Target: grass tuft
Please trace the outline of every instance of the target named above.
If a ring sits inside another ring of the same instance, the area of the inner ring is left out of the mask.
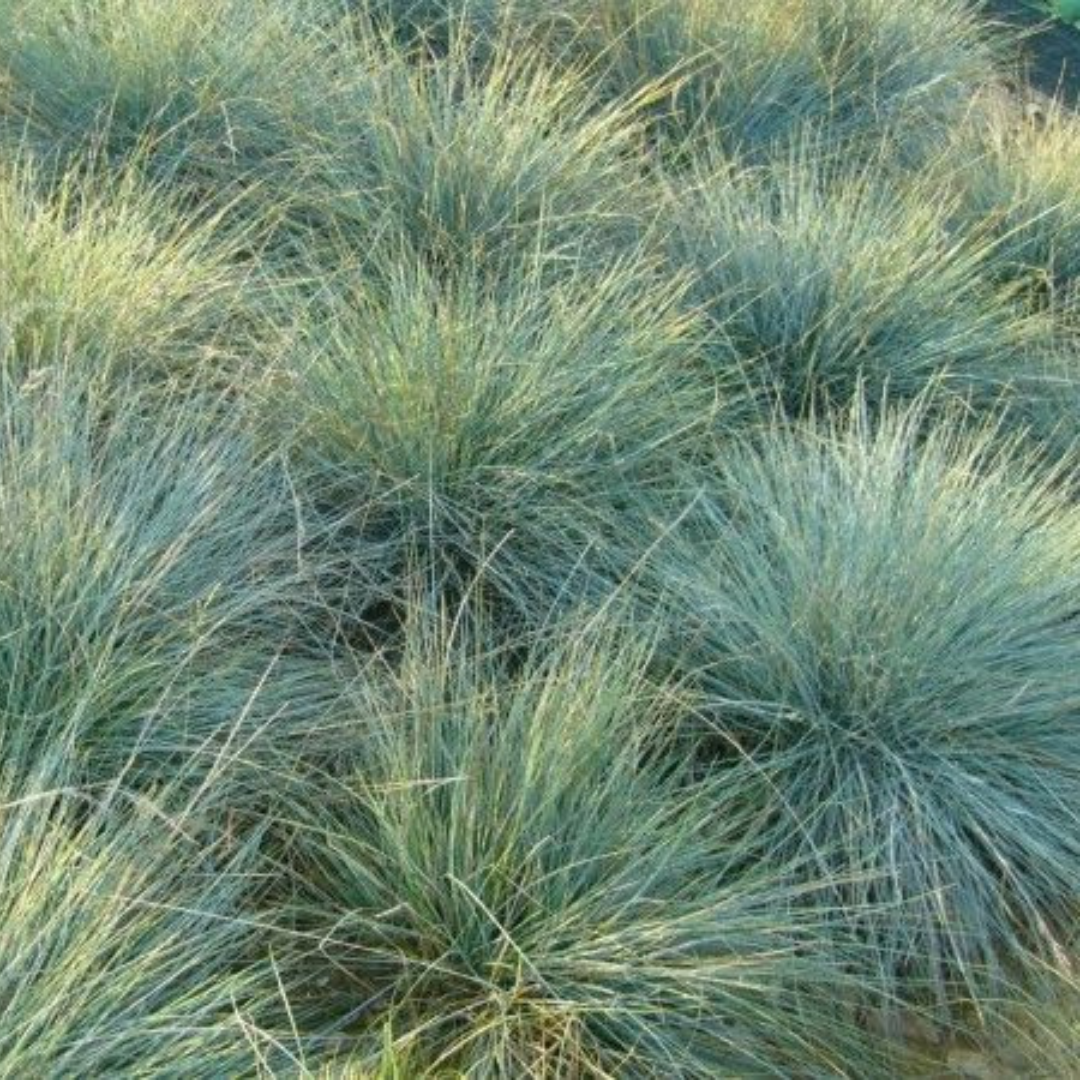
[[[1080,273],[1080,204],[1074,180],[1080,167],[1080,124],[1064,106],[1052,104],[1023,113],[1014,103],[994,100],[987,108],[975,132],[975,146],[960,146],[961,161],[974,157],[957,178],[961,193],[960,216],[965,228],[985,231],[996,243],[991,270],[1003,280],[1024,281],[1043,296],[1063,300]]]
[[[164,382],[208,371],[215,377],[235,362],[228,358],[240,308],[245,304],[242,274],[229,265],[235,246],[210,227],[192,226],[170,208],[168,192],[143,185],[131,172],[115,180],[103,175],[80,178],[72,173],[56,176],[27,154],[6,165],[0,174],[0,341],[7,371],[24,374],[67,353],[79,357],[89,378],[138,373]]]
[[[85,779],[108,779],[133,759],[148,777],[172,776],[204,744],[225,736],[289,636],[297,573],[281,479],[270,463],[260,464],[238,427],[202,403],[173,406],[89,390],[79,377],[41,368],[21,383],[7,377],[0,388],[0,666],[7,767],[15,770],[53,744],[77,756]],[[146,409],[156,411],[151,428]]]
[[[418,64],[394,49],[378,49],[381,67],[355,117],[359,141],[349,154],[335,148],[326,165],[327,219],[349,244],[381,236],[406,239],[413,250],[440,272],[450,273],[461,267],[516,265],[539,245],[556,255],[604,261],[632,246],[643,228],[647,204],[639,151],[640,126],[629,106],[601,107],[580,77],[555,71],[535,49],[498,53],[478,72],[463,45],[444,57]],[[361,53],[372,47],[361,39]]]
[[[536,260],[496,292],[478,270],[445,284],[409,255],[386,263],[391,285],[344,296],[336,317],[313,324],[267,387],[264,411],[271,434],[283,429],[305,489],[333,517],[356,521],[355,560],[358,566],[380,549],[401,572],[413,555],[438,587],[462,596],[481,579],[516,613],[533,619],[558,599],[611,588],[649,540],[626,514],[649,492],[669,484],[671,463],[711,421],[715,395],[684,360],[696,330],[681,308],[682,289],[624,263],[598,275],[575,274],[548,282],[545,260]]]
[[[986,279],[991,249],[986,243],[957,241],[947,232],[948,204],[922,183],[888,183],[869,169],[856,175],[839,175],[815,154],[819,144],[811,139],[789,158],[762,170],[744,171],[717,157],[702,159],[693,176],[672,181],[670,257],[674,266],[695,273],[695,295],[713,324],[711,357],[718,372],[736,371],[777,397],[789,415],[802,415],[831,403],[846,404],[860,385],[870,400],[919,397],[930,384],[943,383],[957,393],[991,398],[1026,367],[1028,353],[1046,347],[1053,333],[1045,320],[1029,315],[1015,299]]]
[[[287,128],[286,94],[306,89],[301,73],[310,56],[289,3],[198,0],[168,6],[153,0],[109,0],[88,6],[63,0],[4,0],[0,8],[0,68],[5,74],[2,110],[11,125],[48,151],[68,158],[92,146],[108,161],[120,162],[149,152],[161,177],[179,180],[208,176],[230,162],[238,169],[248,162],[272,160]],[[297,93],[296,108],[310,104],[310,94]],[[279,80],[287,69],[290,79],[284,86]]]
[[[705,483],[694,533],[668,560],[661,579],[680,635],[712,706],[704,714],[724,737],[705,739],[724,757],[739,748],[737,771],[755,778],[772,816],[774,859],[805,855],[837,883],[836,901],[873,914],[853,917],[879,954],[881,970],[909,999],[935,998],[944,1015],[970,996],[980,1008],[1064,957],[1078,889],[1080,757],[1077,609],[1080,592],[1077,512],[1052,475],[981,437],[943,428],[925,431],[918,410],[870,424],[863,415],[765,434],[757,443],[725,448],[715,479]]]
[[[792,1067],[841,1074],[869,1051],[844,1004],[849,982],[819,924],[792,911],[794,895],[774,885],[772,866],[750,869],[741,793],[728,791],[726,828],[716,831],[713,799],[685,786],[685,762],[647,744],[671,708],[644,677],[648,652],[594,631],[564,637],[510,668],[499,652],[423,620],[413,626],[399,667],[357,685],[352,724],[358,737],[353,767],[295,809],[294,879],[282,917],[298,936],[293,1008],[353,1051],[362,1076],[365,1045],[380,1050],[378,1034],[390,1029],[393,1049],[411,1055],[419,1076],[481,1072],[494,1076],[619,1075],[787,1075]]]
[[[563,1077],[753,1076],[1060,1075],[1070,1073],[1079,886],[1080,512],[1076,506],[1080,237],[1075,119],[1019,90],[973,0],[0,0],[0,956],[0,1076]]]
[[[274,984],[263,967],[242,964],[252,946],[252,934],[242,918],[239,902],[251,858],[187,838],[184,819],[169,818],[150,802],[97,804],[63,787],[63,768],[14,779],[6,768],[0,783],[0,912],[5,928],[0,950],[0,1072],[12,1076],[166,1076],[182,1061],[184,1076],[247,1075],[253,1061],[244,1027],[248,1016],[261,1014],[273,1000]]]
[[[655,133],[676,152],[705,134],[722,140],[726,150],[757,160],[796,138],[807,124],[823,127],[832,141],[857,154],[876,145],[886,129],[905,156],[915,160],[936,149],[940,139],[968,108],[972,92],[993,78],[993,56],[983,29],[963,0],[910,0],[901,7],[886,0],[770,0],[749,6],[728,0],[568,0],[553,6],[531,0],[436,2],[380,0],[365,6],[379,25],[388,25],[407,40],[419,36],[444,48],[458,36],[500,42],[540,41],[559,61],[588,65],[594,80],[612,98],[628,99],[648,89],[657,100]]]

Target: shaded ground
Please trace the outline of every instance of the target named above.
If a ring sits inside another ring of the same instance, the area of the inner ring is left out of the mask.
[[[1080,105],[1080,30],[1047,18],[1023,0],[982,0],[982,5],[990,18],[1006,27],[1024,32],[1021,48],[1029,80],[1036,89],[1049,95],[1059,95],[1071,105]]]

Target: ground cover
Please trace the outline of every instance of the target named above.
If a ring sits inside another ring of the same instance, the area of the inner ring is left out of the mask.
[[[53,1077],[512,1078],[1071,1076],[1080,1050],[1080,513],[1076,475],[1080,418],[1080,125],[1070,107],[1080,85],[1080,31],[1029,4],[1002,0],[602,0],[0,0],[0,911],[0,1075]]]

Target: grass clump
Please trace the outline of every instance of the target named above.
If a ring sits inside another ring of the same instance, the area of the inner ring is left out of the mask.
[[[655,132],[676,150],[706,134],[721,138],[727,150],[758,159],[791,140],[809,123],[827,129],[835,143],[854,151],[878,144],[884,129],[915,159],[936,148],[937,141],[967,108],[972,91],[992,78],[991,56],[984,34],[968,5],[958,0],[917,0],[899,6],[884,0],[770,0],[750,6],[725,0],[569,0],[553,7],[526,0],[508,3],[406,3],[369,4],[379,18],[403,31],[445,39],[457,30],[502,42],[541,41],[558,60],[588,65],[592,78],[610,97],[627,99],[650,87],[657,99]]]
[[[410,255],[385,263],[392,285],[346,296],[335,319],[317,323],[284,362],[264,398],[270,432],[285,431],[303,491],[332,518],[356,521],[353,562],[358,565],[379,549],[400,574],[413,555],[435,585],[461,596],[481,578],[500,603],[531,621],[575,589],[606,590],[648,541],[635,532],[630,508],[669,482],[670,464],[710,419],[715,397],[684,360],[695,330],[680,309],[681,290],[623,263],[599,275],[578,273],[551,283],[541,259],[495,290],[480,270],[446,284]]]
[[[703,160],[691,180],[676,180],[672,196],[671,262],[695,272],[695,295],[713,324],[711,359],[718,371],[741,371],[751,383],[775,395],[789,415],[800,415],[831,402],[847,403],[860,384],[870,399],[919,396],[930,383],[944,382],[957,393],[992,395],[1023,369],[1029,351],[1045,347],[1050,335],[1046,323],[1029,315],[985,278],[990,250],[980,243],[958,243],[947,231],[947,207],[925,185],[885,183],[870,170],[854,176],[839,175],[813,153],[813,142],[787,160],[758,171],[742,171],[715,157]]]
[[[289,47],[300,53],[300,40],[281,34],[290,24],[284,16],[289,4],[238,5],[231,0],[197,0],[179,5],[163,5],[152,0],[109,0],[95,5],[73,4],[63,0],[6,0],[0,12],[4,44],[0,59],[6,78],[4,105],[9,118],[64,153],[79,153],[92,138],[109,159],[125,158],[149,142],[165,157],[170,153],[193,159],[198,150],[224,154],[241,146],[265,115],[257,110],[261,101],[280,102],[280,92],[266,95]]]
[[[990,271],[1002,279],[1027,283],[1038,297],[1063,302],[1080,274],[1080,204],[1075,181],[1080,164],[1080,122],[1062,106],[1050,104],[1046,111],[1025,113],[1011,103],[993,101],[975,132],[975,146],[961,149],[963,160],[973,157],[957,178],[961,194],[958,217],[965,228],[982,231],[996,242]]]
[[[172,1074],[180,1061],[185,1076],[248,1075],[253,1059],[244,1028],[245,1018],[262,1012],[275,995],[272,975],[241,963],[251,946],[251,933],[240,918],[239,898],[250,859],[186,837],[184,818],[168,818],[150,803],[102,805],[63,789],[63,768],[14,779],[7,769],[0,783],[0,909],[5,929],[0,949],[0,1072],[9,1076],[158,1076]]]
[[[727,151],[756,160],[794,142],[806,125],[820,126],[833,144],[856,154],[876,145],[885,129],[907,155],[920,156],[963,110],[970,91],[987,77],[990,61],[975,21],[964,3],[919,0],[899,6],[883,0],[772,0],[751,6],[724,1],[682,0],[673,4],[643,0],[629,5],[615,0],[588,8],[610,61],[617,83],[629,87],[656,79],[673,78],[675,87],[666,125],[679,139],[707,134],[720,138]]]
[[[644,226],[646,199],[639,161],[639,127],[630,108],[602,108],[579,78],[552,70],[535,51],[500,52],[478,72],[470,62],[466,47],[458,46],[441,59],[416,64],[395,50],[378,49],[381,67],[356,115],[358,142],[349,154],[338,153],[326,166],[327,216],[337,234],[351,244],[386,235],[407,240],[413,251],[443,273],[486,263],[506,269],[532,254],[538,243],[550,252],[601,262],[633,245]],[[371,45],[361,38],[356,62],[362,62]]]
[[[237,329],[235,317],[243,302],[242,277],[229,266],[230,245],[211,228],[191,226],[170,210],[167,192],[140,184],[132,174],[115,180],[66,174],[54,179],[26,154],[0,171],[0,336],[6,369],[17,376],[66,354],[79,357],[87,376],[102,377],[140,372],[160,381],[191,376],[201,368],[219,374],[231,344],[226,334]]]
[[[890,1076],[967,1070],[973,1054],[1018,1075],[1068,1073],[1080,893],[1079,570],[1075,480],[1080,227],[1070,183],[1077,124],[1056,106],[1020,118],[972,0],[0,0],[0,577],[0,1075],[508,1077]]]
[[[501,52],[480,71],[471,64],[467,44],[425,61],[393,46],[373,31],[351,33],[332,19],[321,27],[307,4],[200,0],[174,8],[151,0],[115,0],[63,13],[56,2],[32,6],[9,0],[0,10],[0,71],[7,72],[0,103],[12,131],[50,155],[76,160],[89,149],[110,164],[132,164],[173,188],[195,214],[211,208],[275,239],[274,255],[295,256],[298,239],[306,250],[341,240],[361,252],[388,229],[409,234],[433,258],[449,258],[460,250],[488,253],[503,247],[526,252],[541,223],[556,246],[595,227],[607,240],[634,229],[638,185],[626,159],[639,132],[625,109],[601,108],[579,78],[545,69],[536,51]]]
[[[594,631],[573,634],[510,669],[498,652],[422,621],[411,633],[399,667],[358,686],[352,730],[353,765],[295,809],[294,881],[282,916],[300,939],[292,966],[302,973],[291,1004],[305,1025],[322,1023],[329,1045],[358,1044],[356,1067],[365,1076],[363,1050],[390,1029],[395,1050],[409,1054],[417,1075],[786,1075],[791,1067],[841,1071],[867,1050],[843,1008],[847,979],[816,937],[819,926],[790,912],[791,895],[772,882],[772,868],[749,869],[738,792],[731,795],[729,829],[717,832],[705,798],[680,784],[687,776],[678,758],[645,742],[666,721],[667,705],[642,675],[648,657],[638,646],[614,643]]]
[[[227,208],[244,219],[300,215],[293,205],[311,194],[307,173],[322,143],[339,139],[340,101],[351,97],[366,75],[345,76],[327,65],[328,41],[305,20],[303,5],[273,0],[192,0],[172,5],[153,0],[109,0],[84,5],[63,0],[4,0],[0,5],[0,110],[9,138],[27,142],[45,158],[57,159],[64,167],[80,165],[88,156],[112,166],[140,168],[156,182],[173,186],[175,196],[194,216]]]
[[[890,416],[875,427],[862,416],[764,435],[757,444],[726,448],[716,481],[702,498],[697,534],[667,565],[664,592],[676,598],[680,640],[688,641],[718,729],[729,734],[714,747],[739,746],[773,818],[775,858],[806,854],[837,884],[837,899],[857,910],[879,904],[873,916],[854,918],[879,954],[882,971],[909,1000],[935,999],[944,1016],[969,997],[980,1007],[1062,959],[1075,910],[1080,865],[1076,811],[1080,780],[1080,730],[1077,725],[1078,514],[1053,477],[993,446],[989,437],[923,429],[917,412]]]
[[[1052,461],[1073,460],[1077,437],[1077,406],[1080,377],[1075,360],[1075,345],[1080,327],[1077,282],[1080,271],[1080,206],[1071,181],[1080,162],[1080,127],[1073,115],[1055,103],[1023,110],[1000,94],[991,97],[949,147],[938,166],[942,184],[955,192],[949,226],[957,238],[972,238],[986,250],[984,277],[1013,291],[1018,301],[1046,325],[1049,345],[1014,372],[1010,406],[1012,427],[1027,429],[1031,443]]]
[[[202,746],[225,734],[289,634],[296,568],[290,532],[280,523],[284,484],[268,464],[260,464],[235,424],[199,405],[167,407],[155,398],[152,415],[135,392],[122,396],[89,392],[78,378],[43,369],[21,383],[7,377],[0,386],[0,710],[8,738],[5,765],[14,770],[50,745],[68,747],[87,779],[108,779],[133,758],[148,777],[174,774]]]

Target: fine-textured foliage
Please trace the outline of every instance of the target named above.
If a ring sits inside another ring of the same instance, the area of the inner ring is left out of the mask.
[[[269,466],[259,464],[242,435],[211,408],[171,407],[154,398],[152,420],[132,389],[123,398],[87,390],[79,378],[43,369],[21,383],[6,377],[0,385],[0,705],[5,737],[5,767],[15,769],[50,745],[71,747],[87,777],[107,778],[134,756],[142,766],[171,774],[181,766],[171,755],[192,753],[230,729],[288,634],[287,603],[296,569],[288,531],[282,527],[282,482]]]
[[[667,722],[667,706],[643,676],[648,653],[595,632],[561,637],[513,672],[496,653],[420,622],[396,671],[359,684],[350,725],[356,747],[351,775],[323,781],[295,809],[294,880],[283,916],[299,939],[294,962],[307,975],[293,988],[292,1008],[310,1024],[321,1016],[329,1044],[373,1044],[389,1028],[395,1048],[415,1055],[418,1075],[550,1076],[789,1075],[792,1068],[831,1075],[873,1058],[842,1006],[850,987],[819,921],[792,911],[797,894],[773,882],[774,867],[752,868],[740,792],[723,788],[705,793],[682,786],[687,777],[679,761],[645,741]],[[717,829],[713,815],[722,796],[726,828]]]
[[[936,148],[936,140],[963,114],[973,91],[991,77],[990,50],[969,6],[961,0],[783,0],[765,0],[751,5],[733,0],[567,0],[553,5],[531,0],[434,0],[372,0],[361,7],[399,32],[444,42],[463,31],[502,42],[541,41],[559,60],[589,64],[593,78],[612,97],[633,96],[647,87],[666,88],[657,114],[659,134],[680,140],[708,132],[721,136],[727,149],[757,157],[793,137],[807,124],[819,125],[850,150],[876,144],[887,129],[903,153],[919,156]]]
[[[640,269],[619,265],[598,276],[579,273],[550,283],[544,261],[531,263],[495,292],[478,270],[446,284],[407,254],[384,264],[389,287],[345,297],[335,318],[312,323],[265,391],[265,410],[271,431],[285,429],[306,490],[332,515],[356,520],[356,560],[368,560],[376,544],[387,550],[399,573],[412,554],[431,577],[461,594],[480,575],[520,616],[541,617],[556,598],[596,584],[608,588],[647,542],[635,531],[633,507],[669,480],[670,463],[713,412],[713,395],[684,359],[693,342],[693,326],[679,310],[681,290]]]
[[[0,1018],[0,1077],[550,1080],[1073,1074],[1080,911],[1080,484],[1080,223],[1076,119],[1028,94],[1001,68],[982,0],[0,0]]]
[[[967,992],[983,1003],[1015,977],[1061,960],[1080,885],[1080,729],[1076,716],[1080,694],[1080,517],[1054,482],[990,447],[987,438],[921,431],[918,413],[887,418],[877,428],[857,415],[847,422],[769,433],[756,445],[726,448],[715,480],[705,483],[695,535],[664,565],[663,594],[680,598],[674,623],[712,703],[707,715],[728,736],[714,743],[719,750],[741,744],[747,755],[739,768],[757,779],[774,815],[776,854],[811,854],[838,883],[839,901],[882,906],[859,922],[880,954],[882,970],[913,996],[935,989],[942,1005]]]
[[[477,73],[463,47],[446,57],[417,65],[392,52],[378,52],[379,74],[355,112],[356,146],[335,150],[325,167],[326,219],[350,243],[388,234],[405,239],[417,254],[442,272],[527,256],[540,244],[550,252],[588,254],[595,260],[632,243],[640,227],[645,199],[638,173],[638,126],[627,108],[601,108],[580,79],[553,71],[532,51],[502,53]],[[361,41],[348,55],[352,63],[371,62],[370,46]]]
[[[28,156],[5,164],[0,174],[0,345],[6,370],[21,372],[54,361],[58,354],[74,353],[89,377],[136,369],[159,378],[190,374],[202,364],[217,377],[227,343],[222,338],[241,300],[239,275],[227,266],[231,247],[211,229],[186,226],[170,209],[166,191],[141,186],[131,174],[113,182],[102,176],[81,178],[68,174],[53,179]]]
[[[973,239],[985,250],[984,278],[1016,290],[1017,299],[1039,315],[1053,338],[1051,345],[1014,372],[1009,414],[1014,427],[1027,426],[1033,444],[1053,460],[1072,457],[1079,434],[1077,404],[1080,399],[1080,370],[1076,362],[1076,344],[1080,330],[1080,204],[1073,181],[1080,164],[1080,126],[1072,115],[1051,102],[1043,108],[1032,103],[1026,111],[1000,94],[990,96],[936,165],[942,186],[956,192],[949,223],[954,236]]]
[[[63,169],[94,165],[139,170],[156,183],[170,187],[174,202],[198,219],[227,217],[251,241],[254,228],[265,234],[259,252],[269,237],[286,253],[296,235],[327,232],[338,189],[330,178],[339,166],[347,174],[356,163],[355,150],[362,142],[364,90],[380,66],[373,49],[359,46],[335,61],[338,37],[305,18],[303,0],[191,0],[176,4],[152,0],[111,0],[90,4],[58,0],[0,0],[0,118],[6,138],[30,145],[43,158],[58,161]],[[352,198],[362,197],[362,176],[353,175]]]
[[[22,131],[44,151],[67,158],[91,146],[109,162],[148,156],[156,174],[181,182],[211,182],[227,170],[235,177],[254,166],[271,162],[290,148],[290,124],[313,119],[312,106],[318,97],[310,84],[322,70],[314,61],[315,48],[295,30],[289,4],[265,0],[190,0],[176,5],[153,0],[106,0],[91,4],[59,0],[4,0],[0,5],[0,111],[15,131]]]
[[[0,5],[0,71],[7,70],[7,86],[0,85],[0,115],[43,152],[69,158],[90,147],[106,162],[129,162],[175,185],[193,208],[223,207],[269,226],[323,240],[342,237],[361,251],[387,227],[407,234],[428,254],[443,259],[461,251],[486,254],[506,246],[527,251],[542,224],[555,246],[594,228],[613,239],[633,226],[640,202],[633,172],[624,162],[636,131],[624,109],[596,109],[594,97],[579,79],[545,70],[537,53],[503,53],[480,74],[472,69],[464,46],[438,61],[417,65],[370,34],[349,34],[333,23],[320,30],[301,17],[303,4],[200,0],[175,7],[153,0],[112,0],[100,5],[78,5],[68,20],[57,17],[58,0],[29,9],[15,0]]]
[[[775,392],[785,409],[794,416],[832,401],[846,403],[861,383],[870,398],[918,396],[932,382],[945,380],[955,391],[991,394],[1024,370],[1025,351],[1043,343],[1049,332],[1044,322],[1026,314],[985,277],[989,249],[985,244],[956,242],[946,230],[948,206],[926,185],[889,184],[868,170],[855,176],[841,176],[817,162],[813,142],[766,170],[744,172],[715,159],[703,162],[689,182],[677,181],[671,196],[674,224],[670,254],[675,265],[696,271],[696,295],[713,323],[712,361],[721,371],[738,368],[754,383]]]
[[[1050,104],[1046,110],[1024,114],[1013,102],[991,103],[982,114],[970,145],[959,144],[956,182],[961,192],[959,219],[967,229],[981,229],[996,240],[991,270],[1005,280],[1025,280],[1050,296],[1067,292],[1080,275],[1080,200],[1076,180],[1080,166],[1080,122],[1061,106]]]
[[[4,927],[0,955],[0,1074],[11,1077],[110,1076],[172,1076],[181,1062],[184,1076],[203,1078],[249,1074],[253,1061],[242,1021],[247,1014],[261,1013],[276,994],[270,971],[242,963],[253,938],[237,906],[250,858],[185,836],[185,820],[166,818],[155,805],[117,801],[103,808],[53,785],[63,782],[63,768],[14,780],[6,770],[0,782],[0,912]]]
[[[794,139],[807,123],[823,127],[831,141],[847,146],[849,153],[874,143],[889,129],[903,152],[933,148],[933,136],[963,111],[970,90],[987,76],[988,58],[967,5],[949,0],[917,0],[900,5],[884,0],[770,0],[752,5],[723,0],[638,0],[629,4],[613,1],[580,7],[594,21],[619,83],[629,86],[674,74],[679,81],[670,116],[679,132],[719,134],[728,150],[755,157]]]

